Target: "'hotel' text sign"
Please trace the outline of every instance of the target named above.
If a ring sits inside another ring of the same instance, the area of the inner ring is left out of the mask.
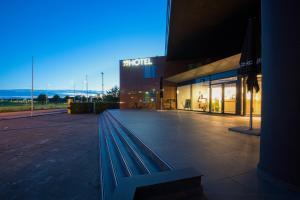
[[[151,58],[142,58],[140,59],[135,59],[123,60],[122,63],[123,67],[141,66],[148,66],[153,65]]]

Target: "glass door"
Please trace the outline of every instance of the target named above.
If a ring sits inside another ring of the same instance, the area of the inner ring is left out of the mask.
[[[211,112],[218,113],[222,113],[222,84],[217,84],[219,85],[212,85],[211,88],[211,93],[212,91],[211,98]]]
[[[230,83],[228,84],[224,84],[224,113],[235,114],[236,112],[236,83]]]

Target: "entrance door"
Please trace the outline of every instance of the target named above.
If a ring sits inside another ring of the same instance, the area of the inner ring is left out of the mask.
[[[236,112],[236,83],[232,82],[230,83],[224,83],[212,85],[211,88],[212,95],[211,98],[211,112],[218,113],[222,113],[235,114]]]
[[[222,113],[222,84],[217,84],[219,85],[212,85],[211,88],[211,93],[212,91],[211,98],[211,112],[218,113]]]
[[[224,84],[224,113],[236,114],[236,83],[226,83],[228,84]]]

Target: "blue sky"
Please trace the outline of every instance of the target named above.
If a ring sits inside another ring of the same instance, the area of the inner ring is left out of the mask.
[[[166,0],[160,0],[36,0],[0,0],[0,89],[31,88],[31,57],[34,56],[35,70],[35,88],[40,89],[54,89],[66,89],[73,88],[74,82],[76,89],[83,89],[85,75],[88,75],[89,89],[101,90],[101,78],[100,74],[103,70],[106,89],[119,84],[119,59],[164,55],[166,20]]]

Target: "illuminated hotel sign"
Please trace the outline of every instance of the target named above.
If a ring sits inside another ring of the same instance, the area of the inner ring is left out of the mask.
[[[127,67],[140,66],[148,66],[153,65],[151,58],[143,58],[139,59],[135,59],[123,60],[122,63],[123,67]]]

